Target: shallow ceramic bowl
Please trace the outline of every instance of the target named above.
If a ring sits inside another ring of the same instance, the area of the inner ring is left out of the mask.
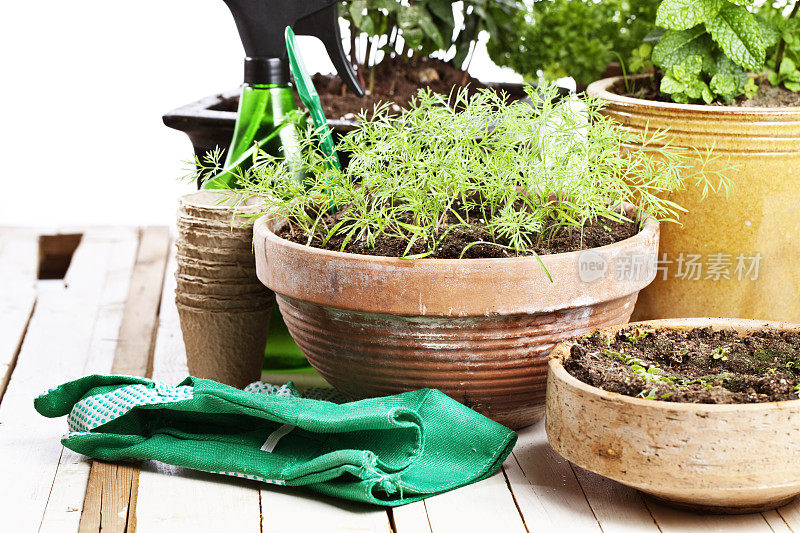
[[[559,344],[552,352],[549,364],[546,406],[546,431],[550,444],[558,453],[579,466],[644,492],[671,505],[696,511],[723,513],[745,513],[767,510],[789,503],[800,491],[800,400],[751,404],[685,404],[635,398],[599,389],[582,382],[570,375],[561,364],[573,343]],[[697,327],[711,326],[715,329],[733,329],[744,334],[768,327],[794,331],[800,330],[800,325],[740,319],[672,319],[637,323],[641,326],[687,330]],[[616,326],[600,330],[609,336],[626,326]]]

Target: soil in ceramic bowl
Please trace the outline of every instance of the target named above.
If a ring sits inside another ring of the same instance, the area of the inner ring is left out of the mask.
[[[708,105],[717,106],[742,107],[800,107],[800,92],[794,92],[780,86],[773,86],[768,81],[759,82],[759,89],[756,95],[751,98],[742,95],[729,104],[715,102]],[[659,92],[661,73],[657,73],[650,77],[631,79],[627,85],[622,81],[616,82],[610,92],[623,96],[653,101],[672,102],[670,96]]]
[[[608,220],[598,220],[579,229],[548,224],[543,232],[544,238],[524,255],[544,255],[589,249],[612,244],[634,236],[639,230],[639,224],[632,222],[619,222]],[[482,228],[486,223],[476,214],[470,221],[471,227],[457,226],[459,221],[454,217],[439,229],[444,238],[429,258],[442,259],[475,258],[504,258],[518,256],[512,250],[489,244],[470,244],[475,242],[492,240],[489,232]],[[417,243],[406,253],[408,240],[396,236],[381,234],[377,239],[374,247],[370,247],[366,243],[349,241],[342,250],[345,235],[334,236],[324,244],[326,233],[320,229],[314,236],[310,244],[314,247],[357,254],[392,257],[422,253],[427,249],[423,243]],[[307,234],[286,225],[276,233],[280,237],[301,244],[309,244]],[[326,217],[325,226],[334,227],[339,220],[346,215],[346,208]],[[504,245],[509,244],[498,239],[497,244]]]
[[[699,328],[688,331],[631,327],[619,331],[613,340],[599,333],[577,339],[563,365],[573,377],[601,389],[630,396],[682,403],[755,403],[798,399],[800,388],[800,333],[766,329],[747,335],[741,335],[734,331]]]

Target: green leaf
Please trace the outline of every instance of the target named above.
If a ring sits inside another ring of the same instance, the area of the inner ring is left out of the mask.
[[[709,85],[712,91],[728,103],[736,97],[744,93],[745,86],[748,79],[746,72],[723,53],[720,50],[715,56],[714,68],[711,73],[712,75]]]
[[[450,26],[455,26],[452,1],[448,0],[428,0],[427,6],[431,13]]]
[[[791,79],[793,76],[798,74],[797,67],[793,61],[789,57],[784,57],[781,62],[779,69],[779,74],[782,78],[787,79]]]
[[[419,26],[428,37],[434,42],[437,47],[441,49],[445,48],[444,40],[432,18],[428,12],[422,9],[417,9],[417,22]]]
[[[687,30],[668,30],[653,50],[652,57],[653,64],[665,69],[684,62],[689,56],[696,55],[710,58],[713,43],[708,37],[702,27],[700,26]]]
[[[690,83],[694,81],[702,71],[702,57],[697,55],[693,55],[688,57],[681,63],[673,67],[673,76],[678,80],[685,83]]]
[[[754,17],[762,29],[762,36],[765,47],[768,48],[777,44],[782,37],[781,32],[777,25],[760,14],[755,14]]]
[[[715,17],[724,4],[723,0],[663,0],[657,9],[656,25],[669,29],[680,30],[686,30]]]
[[[723,97],[726,101],[730,101],[732,96],[736,91],[736,82],[732,77],[723,75],[714,75],[710,82],[710,87],[713,92]]]
[[[784,82],[784,84],[785,88],[791,91],[796,92],[800,92],[800,83],[796,82]]]
[[[376,29],[374,21],[371,16],[365,16],[361,19],[361,23],[358,26],[359,30],[373,37],[376,33]]]
[[[356,27],[360,29],[363,20],[365,16],[365,11],[367,8],[367,0],[352,0],[349,5],[349,13],[352,20]]]
[[[706,27],[714,40],[734,62],[751,71],[758,71],[764,66],[766,50],[764,31],[752,15],[745,7],[729,4],[722,9],[717,16],[706,22]]]
[[[668,75],[665,75],[661,81],[660,88],[661,92],[668,94],[678,93],[682,93],[685,89],[685,84]]]

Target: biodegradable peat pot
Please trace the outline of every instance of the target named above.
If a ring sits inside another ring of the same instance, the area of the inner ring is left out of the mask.
[[[800,493],[800,400],[747,404],[691,404],[642,399],[602,390],[578,380],[564,369],[562,362],[569,353],[572,343],[566,342],[554,348],[550,359],[545,423],[549,444],[565,458],[581,467],[642,491],[671,505],[696,511],[720,513],[744,513],[768,510],[787,503]],[[740,319],[673,319],[636,323],[642,327],[684,330],[709,326],[715,329],[733,329],[744,334],[768,327],[797,331],[800,325]],[[623,326],[602,329],[603,334],[612,335]]]
[[[226,192],[205,190],[182,197],[178,213],[176,300],[190,373],[197,377],[213,379],[237,387],[243,387],[259,378],[263,363],[271,310],[274,304],[274,295],[257,279],[252,249],[252,227],[248,225],[249,217],[263,209],[263,205],[254,199],[234,209]]]
[[[703,151],[711,147],[719,158],[709,166],[711,170],[732,166],[737,167],[725,173],[732,181],[735,194],[728,200],[721,196],[711,196],[701,200],[701,188],[690,185],[686,190],[669,195],[669,199],[689,210],[679,218],[682,225],[665,225],[661,238],[662,269],[652,285],[642,292],[633,319],[643,319],[702,316],[720,316],[800,322],[800,249],[800,188],[796,185],[800,170],[800,108],[756,108],[709,105],[687,105],[630,98],[609,91],[621,78],[609,78],[590,84],[586,93],[609,103],[603,112],[621,123],[625,129],[640,131],[645,128],[666,130],[674,146]]]
[[[257,224],[254,237],[258,278],[273,291],[290,332],[310,363],[327,381],[346,395],[356,398],[386,395],[427,387],[438,389],[470,407],[511,428],[528,426],[543,416],[547,356],[552,347],[565,338],[600,326],[627,323],[640,290],[652,280],[655,271],[640,271],[640,276],[613,276],[632,260],[652,258],[658,247],[659,225],[649,217],[638,234],[618,243],[586,251],[541,256],[553,279],[551,283],[535,257],[495,259],[423,259],[413,260],[342,253],[305,246],[280,238],[272,230],[281,226],[277,220]]]

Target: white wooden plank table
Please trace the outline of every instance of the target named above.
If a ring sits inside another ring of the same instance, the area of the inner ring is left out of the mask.
[[[299,531],[404,533],[584,531],[589,532],[800,532],[800,501],[767,513],[736,516],[700,515],[677,511],[643,497],[636,491],[571,465],[548,447],[542,422],[522,431],[517,446],[498,473],[483,481],[424,501],[392,509],[336,500],[300,489],[275,486],[197,472],[153,462],[118,464],[95,462],[63,448],[58,439],[66,430],[65,419],[48,420],[34,413],[32,399],[50,387],[89,373],[119,371],[137,373],[175,384],[187,375],[185,355],[174,299],[174,262],[170,236],[164,228],[22,229],[0,228],[0,481],[0,531],[108,532],[212,531],[267,532]],[[77,233],[83,234],[64,279],[44,282],[36,280],[40,267],[40,234]],[[320,378],[307,373],[296,378],[300,384],[316,385]],[[272,374],[269,379],[292,376]]]

